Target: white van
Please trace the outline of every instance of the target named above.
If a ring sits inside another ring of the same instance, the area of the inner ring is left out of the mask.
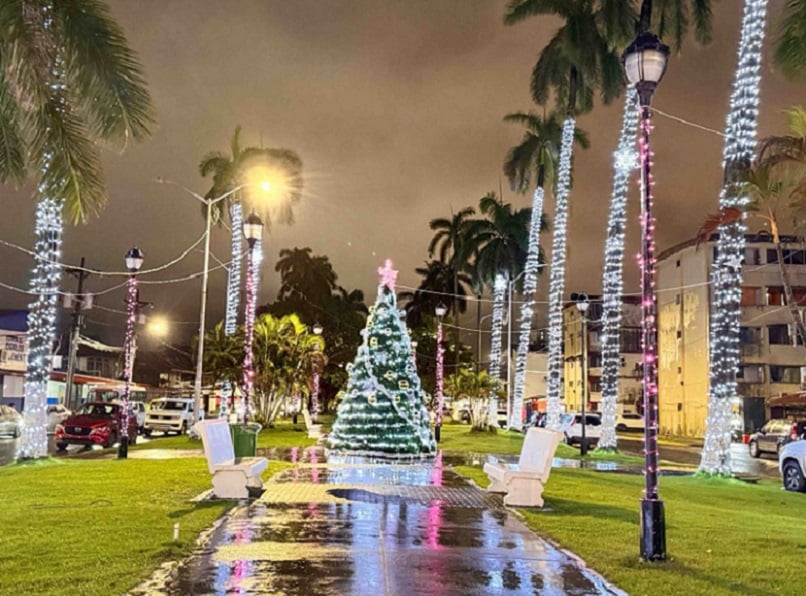
[[[183,434],[187,432],[191,424],[193,415],[193,398],[175,398],[167,397],[153,400],[146,414],[144,429],[144,434],[149,437],[153,431],[174,432],[178,434]]]

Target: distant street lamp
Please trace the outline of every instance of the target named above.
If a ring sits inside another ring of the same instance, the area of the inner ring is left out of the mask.
[[[664,505],[659,497],[658,482],[658,388],[657,365],[657,303],[655,287],[655,221],[652,211],[653,204],[652,189],[653,182],[651,172],[652,153],[650,148],[651,116],[650,105],[654,93],[665,72],[670,49],[655,35],[645,31],[624,52],[622,59],[628,82],[636,88],[640,99],[641,133],[639,148],[641,171],[641,212],[642,244],[641,261],[643,373],[644,416],[645,422],[645,493],[641,503],[641,557],[648,561],[666,560],[665,518]]]
[[[253,392],[254,384],[253,346],[255,314],[257,291],[254,268],[255,254],[255,245],[262,235],[263,227],[263,222],[253,211],[245,220],[243,226],[243,232],[249,247],[247,258],[247,278],[246,285],[247,297],[245,319],[244,364],[243,377],[244,399],[244,422],[248,422],[249,412],[249,400]]]
[[[444,377],[444,359],[443,336],[443,319],[447,312],[447,307],[440,303],[435,309],[435,313],[437,317],[437,323],[436,360],[437,364],[436,377],[437,409],[435,419],[435,438],[436,442],[440,442],[441,437],[442,415],[444,403],[443,385]]]
[[[587,294],[583,293],[579,294],[573,293],[570,298],[576,301],[576,306],[581,316],[581,354],[580,358],[581,374],[581,434],[580,455],[584,457],[587,453],[586,422],[586,408],[588,397],[588,332],[587,328],[588,322],[587,314],[589,309],[590,304]]]
[[[126,330],[124,348],[124,380],[122,426],[119,436],[118,459],[127,459],[129,439],[128,432],[129,428],[130,386],[132,381],[133,365],[133,351],[135,340],[135,325],[137,321],[138,300],[139,298],[137,286],[137,272],[141,269],[144,259],[142,251],[137,247],[133,247],[125,254],[125,264],[130,274],[127,284],[126,317]]]
[[[311,418],[313,423],[316,423],[318,408],[318,403],[320,383],[320,375],[318,367],[318,363],[315,359],[313,366],[312,391],[311,394]],[[323,328],[319,323],[315,323],[312,328],[313,332],[316,337],[315,344],[315,350],[318,354],[320,350],[319,337],[323,333]]]

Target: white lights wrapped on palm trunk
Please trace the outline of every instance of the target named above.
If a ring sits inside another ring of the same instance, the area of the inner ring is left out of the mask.
[[[502,333],[506,290],[507,290],[507,278],[502,274],[497,274],[494,281],[494,305],[493,309],[489,374],[495,381],[500,381],[501,367]],[[493,425],[496,421],[498,406],[496,393],[492,392],[488,401],[488,425]]]
[[[546,426],[550,429],[557,429],[560,423],[563,362],[562,346],[563,340],[563,301],[565,276],[566,232],[568,213],[568,202],[571,180],[571,164],[575,127],[575,117],[569,116],[564,120],[555,196],[555,210],[550,273],[549,296],[549,325],[547,408]]]
[[[231,231],[231,257],[228,274],[227,291],[227,297],[224,326],[225,335],[229,336],[234,334],[237,328],[241,286],[241,254],[242,240],[241,233],[243,222],[243,211],[241,203],[236,201],[231,204],[230,209]],[[229,414],[229,402],[234,389],[229,381],[225,381],[222,385],[219,417],[227,418]]]
[[[637,107],[637,93],[634,87],[630,87],[626,95],[622,126],[617,148],[614,154],[614,174],[607,229],[602,287],[603,291],[603,305],[601,331],[602,376],[601,380],[602,394],[600,405],[602,417],[601,435],[597,446],[602,449],[617,449],[616,423],[620,363],[620,337],[623,284],[623,262],[625,242],[626,212],[627,198],[631,173],[638,165],[638,154],[635,147],[638,122]]]
[[[716,245],[717,253],[712,265],[713,293],[711,303],[710,342],[710,395],[705,437],[700,470],[708,474],[731,475],[730,453],[732,402],[737,396],[736,376],[740,362],[740,311],[742,272],[741,265],[744,255],[746,227],[743,220],[718,227],[719,237]],[[752,161],[755,152],[759,95],[760,71],[768,0],[745,0],[738,56],[738,67],[735,75],[727,120],[725,145],[723,150],[725,181],[719,200],[720,208],[732,207],[744,209],[750,200],[739,181],[744,170]]]
[[[510,428],[521,430],[523,425],[522,415],[524,398],[527,358],[529,347],[533,317],[534,301],[534,295],[537,288],[539,265],[539,236],[542,218],[544,191],[543,186],[537,186],[533,198],[528,250],[524,273],[524,290],[523,301],[520,308],[520,326],[517,349],[514,385],[514,396],[511,419],[509,423]]]

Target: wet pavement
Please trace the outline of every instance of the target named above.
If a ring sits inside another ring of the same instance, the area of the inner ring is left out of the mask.
[[[280,473],[267,483],[264,495],[253,503],[236,508],[210,535],[205,546],[166,578],[158,575],[133,594],[293,594],[318,595],[341,594],[471,595],[478,594],[622,594],[579,560],[539,538],[503,506],[501,498],[474,486],[438,461],[428,464],[361,463],[341,460],[322,461],[319,449],[302,449],[297,454],[306,462]]]

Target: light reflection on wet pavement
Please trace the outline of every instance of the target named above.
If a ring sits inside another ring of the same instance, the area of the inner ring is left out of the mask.
[[[266,484],[264,496],[247,506],[237,508],[212,534],[207,546],[184,564],[158,592],[170,594],[372,594],[440,595],[447,594],[617,594],[621,592],[572,557],[539,538],[502,506],[501,497],[480,490],[449,469],[442,467],[442,462],[408,464],[344,461],[322,462],[320,452],[304,450],[299,467],[283,471]]]

